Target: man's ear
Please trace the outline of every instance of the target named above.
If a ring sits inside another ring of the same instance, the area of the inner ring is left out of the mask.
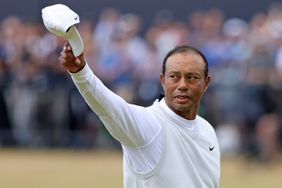
[[[204,91],[205,93],[208,88],[209,84],[211,80],[211,76],[209,74],[205,79],[205,86]]]
[[[164,91],[164,87],[165,75],[163,73],[160,73],[160,81],[163,89]]]

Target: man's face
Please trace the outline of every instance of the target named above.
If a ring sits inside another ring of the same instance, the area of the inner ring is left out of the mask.
[[[205,79],[204,72],[205,64],[202,58],[198,55],[191,52],[187,52],[185,53],[178,53],[174,54],[167,59],[166,66],[166,70],[165,74],[160,73],[160,78],[162,86],[164,90],[165,96],[165,100],[167,104],[174,112],[183,117],[187,119],[194,119],[197,113],[201,98],[203,94],[206,90],[208,86],[210,79],[210,75]]]

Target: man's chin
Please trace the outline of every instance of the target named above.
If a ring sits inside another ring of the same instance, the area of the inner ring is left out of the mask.
[[[180,103],[176,104],[175,103],[174,108],[175,110],[181,112],[190,111],[191,110],[191,106],[188,104],[178,104]]]

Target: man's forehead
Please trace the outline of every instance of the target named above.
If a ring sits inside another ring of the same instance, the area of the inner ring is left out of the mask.
[[[204,62],[201,56],[198,54],[197,53],[188,51],[188,52],[177,53],[172,55],[167,59],[167,63],[174,63],[187,62],[187,64],[196,64],[204,66]]]

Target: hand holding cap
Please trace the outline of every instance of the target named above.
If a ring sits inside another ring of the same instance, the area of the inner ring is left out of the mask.
[[[83,51],[84,49],[84,45],[80,35],[75,25],[76,24],[80,22],[79,17],[79,15],[75,13],[75,12],[65,5],[61,4],[56,4],[54,5],[48,6],[42,9],[42,16],[43,22],[48,31],[49,31],[55,35],[58,36],[62,37],[69,41],[73,51],[73,53],[76,57],[80,55]]]

